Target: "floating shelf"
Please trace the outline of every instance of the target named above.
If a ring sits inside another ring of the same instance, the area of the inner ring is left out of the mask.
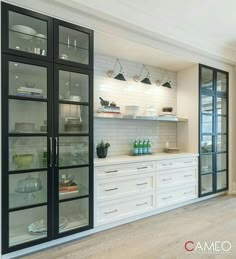
[[[186,122],[189,120],[186,118],[181,118],[173,116],[136,116],[127,115],[117,114],[109,114],[99,113],[95,113],[94,116],[95,118],[112,119],[137,120],[157,121],[172,122]]]

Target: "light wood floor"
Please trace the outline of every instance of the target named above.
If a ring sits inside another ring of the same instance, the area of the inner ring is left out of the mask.
[[[85,259],[160,259],[172,259],[176,258],[180,259],[185,258],[191,259],[196,258],[221,258],[236,258],[236,196],[221,196],[216,198],[180,208],[115,228],[63,245],[46,250],[24,257],[26,259]],[[186,254],[184,247],[184,243],[189,240],[196,242],[201,241],[201,242],[222,241],[229,240],[232,244],[231,254],[211,255],[198,255]]]

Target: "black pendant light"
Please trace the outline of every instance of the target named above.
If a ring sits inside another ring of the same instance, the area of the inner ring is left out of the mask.
[[[151,85],[152,83],[150,79],[150,74],[148,70],[144,64],[143,65],[139,76],[134,76],[134,80],[137,82],[142,82],[140,83]],[[140,80],[142,73],[144,69],[145,69],[147,73],[145,77],[141,80]]]
[[[107,74],[110,78],[114,78],[114,79],[122,81],[126,81],[126,80],[123,73],[123,68],[119,60],[120,59],[116,59],[115,66],[114,64],[114,68],[113,70],[109,70],[107,73]],[[120,69],[119,73],[114,76],[114,72],[117,64],[119,64],[120,68]]]
[[[172,88],[170,82],[171,81],[168,81],[163,84],[161,85],[164,87],[168,88]]]

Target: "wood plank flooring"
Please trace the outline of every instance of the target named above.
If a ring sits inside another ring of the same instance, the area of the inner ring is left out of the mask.
[[[98,233],[88,237],[63,245],[26,256],[25,259],[163,259],[179,259],[186,258],[191,259],[214,258],[227,259],[236,258],[236,196],[229,196],[225,195],[205,201],[190,205],[141,220]],[[229,254],[202,254],[204,255],[186,253],[184,249],[184,243],[189,240],[202,242],[222,241],[229,240],[232,244],[232,248]]]

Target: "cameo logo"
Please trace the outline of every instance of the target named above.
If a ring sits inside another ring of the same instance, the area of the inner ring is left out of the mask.
[[[204,242],[199,242],[201,241],[195,242],[190,240],[190,241],[185,242],[184,247],[187,253],[202,254],[223,254],[230,253],[230,251],[232,247],[232,245],[230,241],[222,241]]]

